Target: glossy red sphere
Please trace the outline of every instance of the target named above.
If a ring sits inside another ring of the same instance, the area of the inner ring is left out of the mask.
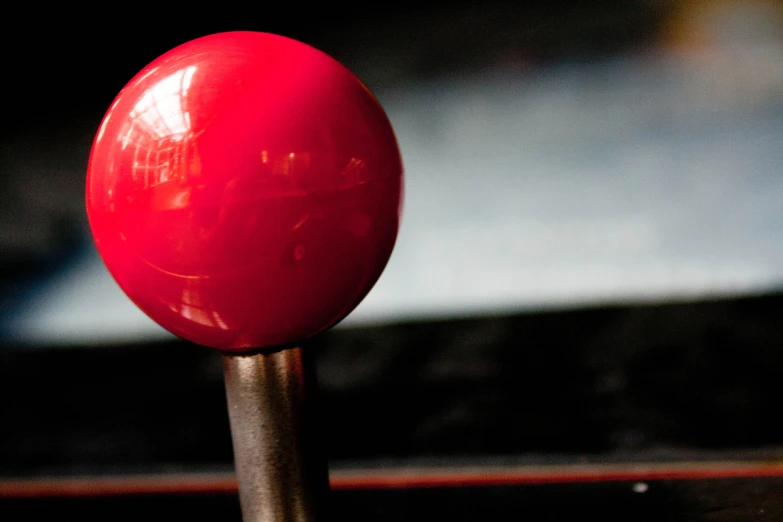
[[[148,65],[120,92],[104,118],[94,142],[88,167],[86,197],[89,221],[101,257],[121,288],[147,315],[174,334],[203,345],[229,350],[271,347],[299,342],[335,324],[350,312],[371,289],[387,263],[397,235],[402,194],[402,167],[398,146],[386,114],[371,93],[349,70],[323,53],[298,41],[266,33],[234,32],[207,36],[177,47]]]

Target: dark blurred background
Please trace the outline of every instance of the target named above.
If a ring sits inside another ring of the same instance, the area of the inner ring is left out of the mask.
[[[397,132],[406,169],[406,201],[400,240],[386,272],[366,301],[336,330],[313,341],[328,419],[326,445],[334,462],[438,457],[512,456],[542,461],[568,456],[647,455],[780,454],[783,434],[774,417],[783,394],[779,386],[783,261],[783,2],[761,0],[575,1],[419,3],[416,8],[383,1],[358,8],[347,4],[112,4],[82,12],[27,6],[1,22],[3,105],[0,121],[0,368],[0,475],[231,465],[218,355],[172,338],[134,308],[108,276],[91,243],[84,208],[84,180],[91,141],[112,99],[137,71],[165,51],[192,38],[227,30],[260,30],[294,37],[329,53],[355,71],[383,103]]]

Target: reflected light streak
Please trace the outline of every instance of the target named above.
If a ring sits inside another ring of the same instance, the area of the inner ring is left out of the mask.
[[[158,137],[170,137],[175,138],[184,136],[190,130],[190,115],[183,110],[182,99],[190,85],[196,66],[189,66],[165,78],[146,91],[142,97],[136,104],[131,114],[132,119],[151,134]]]

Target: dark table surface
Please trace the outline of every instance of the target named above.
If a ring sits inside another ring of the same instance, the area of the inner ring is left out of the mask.
[[[570,520],[590,513],[608,520],[783,520],[783,429],[776,420],[783,393],[778,376],[783,366],[782,335],[778,326],[783,296],[770,295],[689,303],[607,307],[334,330],[305,344],[315,363],[319,381],[320,440],[333,472],[332,516],[336,520],[388,520],[475,519],[480,517]],[[120,346],[54,348],[5,345],[0,356],[0,517],[3,521],[59,517],[82,520],[185,516],[193,520],[240,517],[231,474],[232,455],[219,354],[184,341]]]

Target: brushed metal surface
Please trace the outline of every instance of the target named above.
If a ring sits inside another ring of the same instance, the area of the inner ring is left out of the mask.
[[[304,360],[302,348],[289,348],[278,351],[241,355],[224,354],[224,372],[241,508],[244,522],[311,522],[315,520],[328,490],[328,473],[325,460],[318,455],[315,432],[307,390],[313,381],[314,374]]]

